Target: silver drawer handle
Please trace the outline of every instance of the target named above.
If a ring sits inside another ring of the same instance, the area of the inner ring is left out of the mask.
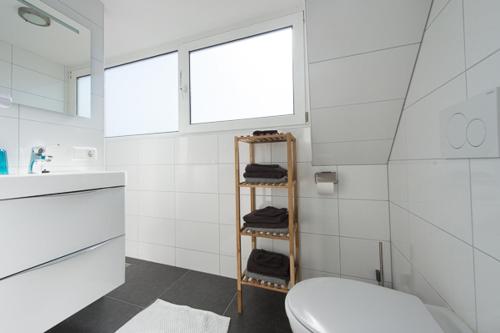
[[[30,268],[13,274],[0,279],[0,281],[17,275],[21,275],[41,269],[55,265],[73,258],[93,251],[109,243],[114,240],[123,236],[124,235],[120,235],[107,240],[92,246],[83,249],[72,253],[67,255],[50,261]]]

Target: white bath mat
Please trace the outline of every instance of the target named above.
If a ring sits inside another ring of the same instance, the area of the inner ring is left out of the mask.
[[[116,333],[227,333],[229,325],[230,318],[218,315],[212,312],[194,309],[190,307],[172,304],[161,300],[158,300],[142,311],[119,329]]]

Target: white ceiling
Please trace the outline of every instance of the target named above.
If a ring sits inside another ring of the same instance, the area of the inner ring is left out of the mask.
[[[157,46],[180,39],[198,35],[215,30],[223,29],[243,23],[268,18],[295,10],[304,8],[303,0],[139,0],[102,0],[105,8],[105,52],[106,58],[110,58]]]

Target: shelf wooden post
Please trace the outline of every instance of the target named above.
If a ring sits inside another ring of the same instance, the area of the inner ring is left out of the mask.
[[[239,157],[239,141],[236,136],[234,141],[235,171],[235,182],[236,212],[235,220],[236,224],[236,243],[237,251],[236,255],[237,263],[237,307],[238,313],[242,313],[243,309],[242,298],[242,274],[241,251],[241,223],[240,194],[240,172],[239,168],[240,164]]]

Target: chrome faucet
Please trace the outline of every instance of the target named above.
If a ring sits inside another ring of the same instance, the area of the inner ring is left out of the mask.
[[[52,156],[48,155],[46,155],[46,148],[41,146],[36,146],[32,148],[30,161],[28,173],[32,174],[37,173],[47,173],[49,172],[45,170],[43,166],[44,162],[49,162],[52,160]],[[40,165],[39,168],[35,166]]]

